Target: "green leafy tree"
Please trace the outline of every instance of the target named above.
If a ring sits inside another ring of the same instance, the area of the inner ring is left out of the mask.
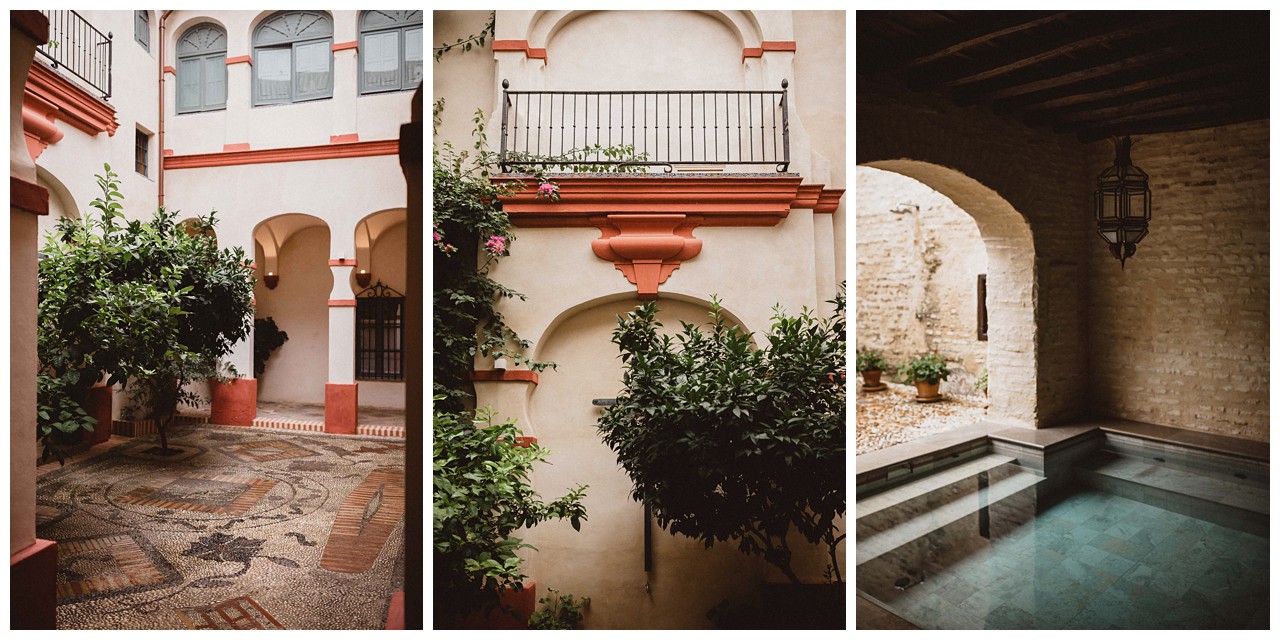
[[[38,346],[38,433],[47,450],[62,458],[52,440],[53,434],[94,428],[93,420],[73,406],[83,403],[88,388],[105,376],[109,385],[129,386],[146,417],[157,419],[163,448],[168,449],[165,431],[180,402],[195,403],[200,399],[183,386],[218,374],[218,363],[250,330],[253,282],[242,248],[218,250],[212,231],[217,224],[214,213],[197,218],[190,227],[176,222],[176,213],[159,208],[148,221],[125,218],[117,175],[104,165],[105,175],[96,177],[103,196],[93,201],[83,220],[66,218],[46,238],[39,269]]]
[[[254,319],[254,369],[255,377],[260,377],[265,371],[265,364],[273,352],[281,347],[288,339],[288,333],[280,330],[272,317]]]
[[[433,417],[433,557],[436,628],[449,628],[471,612],[496,606],[502,589],[522,589],[524,576],[517,550],[534,547],[511,535],[515,530],[553,519],[568,519],[576,531],[587,517],[581,501],[587,486],[580,485],[559,499],[543,503],[530,484],[530,474],[535,464],[544,461],[548,451],[534,443],[521,442],[521,433],[512,420],[494,425],[490,413],[482,412],[474,421],[461,419],[456,414],[436,412]]]
[[[834,521],[845,512],[845,298],[843,290],[833,302],[836,310],[829,318],[816,318],[806,309],[797,317],[784,316],[777,307],[767,345],[755,349],[748,334],[727,323],[714,296],[708,331],[686,322],[675,336],[661,334],[657,304],[650,302],[621,318],[613,336],[624,364],[624,390],[598,420],[599,432],[633,482],[632,497],[648,506],[662,528],[703,541],[707,547],[733,539],[743,553],[761,555],[796,584],[787,533],[795,530],[811,543],[828,547],[834,581],[842,582],[836,547],[844,538]]]

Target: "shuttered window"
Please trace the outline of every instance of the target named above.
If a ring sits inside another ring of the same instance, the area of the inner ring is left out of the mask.
[[[255,106],[291,103],[332,97],[333,63],[332,59],[333,29],[332,21],[327,14],[311,11],[289,11],[273,14],[255,30],[253,38],[254,51],[253,70],[254,77],[253,102]]]
[[[226,57],[226,34],[222,28],[210,23],[203,23],[188,29],[177,43],[177,113],[188,113],[224,109],[226,105],[226,86],[227,80]]]
[[[149,37],[150,33],[149,24],[149,12],[145,10],[135,10],[135,39],[145,50],[149,52]]]
[[[360,20],[360,92],[366,94],[415,89],[422,80],[423,72],[423,40],[422,11],[367,11],[362,13]]]

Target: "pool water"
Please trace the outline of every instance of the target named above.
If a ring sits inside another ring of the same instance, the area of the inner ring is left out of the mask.
[[[984,469],[905,500],[859,501],[857,588],[862,594],[923,629],[1264,629],[1269,627],[1269,544],[1264,537],[1102,491],[1083,489],[1050,505],[1037,507],[1036,474],[996,459]]]

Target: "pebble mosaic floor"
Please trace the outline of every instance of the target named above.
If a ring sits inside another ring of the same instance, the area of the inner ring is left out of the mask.
[[[859,589],[888,605],[889,609],[925,629],[1267,629],[1269,624],[1269,545],[1267,539],[1111,494],[1085,491],[1061,501],[1012,531],[944,563],[910,560],[910,565],[929,565],[922,578],[903,591],[892,587],[892,580],[864,580],[864,575],[903,573],[903,559],[922,550],[933,557],[976,540],[976,524],[967,521],[939,530],[884,557],[859,569]]]
[[[391,594],[403,587],[404,446],[402,441],[190,425],[172,429],[168,441],[184,454],[164,457],[149,453],[159,441],[151,437],[136,438],[114,447],[107,453],[41,474],[38,480],[37,536],[58,542],[58,629],[383,629]]]

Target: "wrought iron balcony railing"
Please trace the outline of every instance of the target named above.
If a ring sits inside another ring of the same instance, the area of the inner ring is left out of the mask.
[[[49,42],[37,48],[38,52],[50,61],[55,69],[62,68],[101,93],[103,99],[110,98],[112,87],[112,33],[104,35],[74,10],[41,10],[50,20]]]
[[[598,170],[602,167],[662,167],[668,173],[677,165],[715,167],[757,165],[769,165],[778,172],[785,172],[789,166],[788,82],[783,79],[780,91],[566,91],[552,92],[512,91],[504,79],[500,151],[500,163],[504,173],[518,167],[538,166],[549,169]]]

